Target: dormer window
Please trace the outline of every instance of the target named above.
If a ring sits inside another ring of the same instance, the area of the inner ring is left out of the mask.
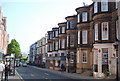
[[[97,13],[98,11],[98,2],[95,2],[94,5],[94,13]]]
[[[86,22],[87,20],[87,12],[83,12],[82,15],[82,22]]]
[[[101,0],[101,11],[108,11],[108,0]]]

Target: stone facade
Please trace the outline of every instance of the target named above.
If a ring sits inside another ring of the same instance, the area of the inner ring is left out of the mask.
[[[3,14],[1,8],[0,6],[0,60],[2,60],[3,56],[4,53],[6,56],[7,52],[7,48],[8,44],[9,36],[6,30],[7,26],[6,25],[6,17],[3,17]]]

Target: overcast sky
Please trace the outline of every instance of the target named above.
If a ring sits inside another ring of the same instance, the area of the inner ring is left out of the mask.
[[[0,5],[2,6],[3,14],[6,18],[7,16],[7,30],[9,34],[9,41],[10,43],[11,39],[15,39],[19,42],[21,49],[22,52],[29,53],[29,46],[35,42],[43,37],[47,31],[49,31],[54,27],[58,27],[58,23],[64,22],[66,21],[65,18],[66,16],[70,16],[76,14],[77,14],[75,10],[77,8],[83,6],[83,2],[84,2],[89,5],[90,4],[93,2],[90,0],[0,0]]]

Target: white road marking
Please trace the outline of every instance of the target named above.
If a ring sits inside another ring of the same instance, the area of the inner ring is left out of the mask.
[[[48,73],[44,73],[46,75],[50,75]]]

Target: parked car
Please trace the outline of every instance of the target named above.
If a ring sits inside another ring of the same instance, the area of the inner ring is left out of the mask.
[[[23,62],[22,65],[23,67],[27,67],[27,63],[25,62]]]

